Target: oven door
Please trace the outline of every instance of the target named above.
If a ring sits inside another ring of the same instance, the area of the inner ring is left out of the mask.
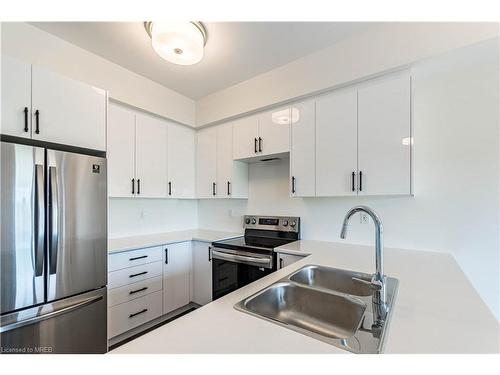
[[[213,301],[235,290],[261,278],[275,271],[276,270],[275,253],[264,254],[218,248],[214,247],[211,248],[212,270],[212,293]]]

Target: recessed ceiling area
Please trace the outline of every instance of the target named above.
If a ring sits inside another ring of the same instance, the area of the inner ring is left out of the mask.
[[[31,24],[41,29],[180,93],[195,100],[263,73],[324,48],[365,29],[369,23],[323,22],[226,22],[204,23],[208,33],[208,39],[203,60],[197,64],[188,66],[175,65],[160,58],[151,47],[151,41],[145,30],[142,22],[37,22]]]

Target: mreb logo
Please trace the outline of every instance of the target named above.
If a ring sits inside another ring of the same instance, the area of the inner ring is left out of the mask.
[[[92,172],[95,173],[100,173],[100,165],[97,164],[93,164],[92,167]]]

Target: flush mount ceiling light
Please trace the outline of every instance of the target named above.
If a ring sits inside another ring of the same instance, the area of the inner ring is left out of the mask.
[[[204,57],[204,47],[207,41],[207,33],[204,25],[200,22],[178,21],[170,21],[166,22],[144,22],[144,26],[151,39],[153,48],[158,55],[164,59],[175,64],[182,65],[192,65],[198,63]]]

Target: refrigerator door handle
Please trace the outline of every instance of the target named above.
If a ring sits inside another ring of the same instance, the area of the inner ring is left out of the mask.
[[[104,298],[102,295],[96,295],[98,296],[88,297],[69,306],[64,307],[58,310],[52,311],[45,314],[39,315],[26,319],[13,322],[4,326],[0,326],[0,333],[2,333],[25,326],[43,321],[65,313],[67,313],[98,301]]]
[[[44,256],[44,244],[45,222],[44,180],[44,166],[36,164],[35,167],[35,186],[34,207],[35,211],[34,220],[34,232],[35,230],[34,249],[35,276],[43,276]]]
[[[49,167],[49,274],[55,274],[57,269],[57,259],[59,234],[58,201],[57,176],[55,167]]]

